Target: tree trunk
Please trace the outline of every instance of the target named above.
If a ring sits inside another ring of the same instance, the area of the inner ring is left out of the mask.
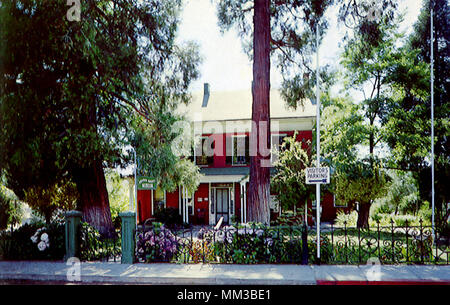
[[[360,228],[369,228],[369,217],[370,207],[370,203],[360,203],[359,206],[358,216],[357,223],[357,227]]]
[[[253,77],[252,94],[253,98],[252,111],[252,141],[249,142],[254,146],[250,151],[256,152],[250,158],[250,173],[247,211],[248,221],[259,222],[269,225],[270,219],[269,201],[270,197],[270,153],[267,154],[267,148],[270,152],[270,104],[269,100],[270,88],[270,0],[259,0],[254,2],[254,15],[253,19],[254,31],[253,49],[254,53],[253,66]]]
[[[114,228],[112,222],[108,195],[102,162],[100,160],[96,160],[91,167],[85,168],[80,168],[75,171],[74,178],[79,192],[80,198],[79,207],[83,215],[83,221],[87,222],[98,230],[102,236],[111,236],[114,232]]]

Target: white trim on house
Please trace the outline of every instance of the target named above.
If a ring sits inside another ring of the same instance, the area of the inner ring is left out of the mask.
[[[216,191],[218,189],[227,189],[228,191],[228,222],[230,225],[231,221],[231,217],[233,217],[235,213],[234,212],[235,205],[234,194],[234,190],[235,184],[233,183],[231,187],[225,186],[211,186],[211,183],[209,187],[210,189],[210,194],[211,192],[214,194],[212,202],[212,205],[210,205],[210,210],[214,209],[214,213],[212,217],[209,222],[211,226],[216,224],[216,211],[217,213],[216,200],[217,196]],[[233,208],[231,203],[233,200]]]
[[[229,120],[207,121],[194,121],[193,124],[198,125],[197,129],[203,133],[201,134],[217,134],[240,133],[244,133],[251,132],[252,121],[250,120]],[[271,131],[278,132],[283,132],[296,130],[301,131],[312,130],[314,126],[315,122],[315,117],[293,117],[291,118],[271,118]]]
[[[246,223],[247,221],[246,209],[247,205],[247,198],[246,194],[247,192],[246,187],[246,183],[249,182],[249,177],[245,177],[247,178],[243,179],[239,182],[240,184],[240,190],[241,210],[241,223]]]
[[[209,200],[208,205],[209,221],[209,225],[214,225],[215,223],[215,214],[213,210],[214,206],[213,200],[212,197],[212,192],[211,183],[208,183],[208,188]]]
[[[244,175],[213,175],[207,176],[205,175],[200,178],[200,183],[229,183],[238,182],[246,176]]]
[[[189,215],[192,215],[193,212],[190,214],[187,212],[189,211],[188,207],[190,206],[193,208],[190,210],[194,212],[194,194],[191,194],[191,197],[188,197],[188,191],[184,186],[180,186],[179,189],[179,212],[182,217],[184,223],[189,223]]]

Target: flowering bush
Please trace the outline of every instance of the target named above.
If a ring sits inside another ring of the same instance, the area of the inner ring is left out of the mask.
[[[189,255],[191,260],[195,263],[204,262],[202,261],[209,262],[215,261],[214,249],[213,244],[209,242],[206,240],[197,240],[192,242],[192,245],[189,245]]]
[[[266,227],[260,224],[246,224],[238,227],[231,226],[227,226],[220,230],[201,231],[198,236],[206,240],[213,245],[215,254],[221,263],[239,263],[243,264],[256,263],[295,262],[301,262],[301,230],[294,231],[284,230],[277,228]]]
[[[138,234],[137,239],[137,251],[136,255],[140,261],[146,262],[163,261],[170,261],[175,255],[177,253],[179,241],[177,237],[168,229],[163,225],[154,223],[154,227],[147,231]]]
[[[57,223],[51,223],[47,225],[39,224],[25,224],[12,232],[4,232],[0,233],[0,259],[13,260],[59,260],[63,259],[65,253],[64,230],[64,225]]]
[[[34,235],[30,238],[34,244],[37,244],[37,249],[38,247],[39,251],[43,251],[50,247],[50,243],[49,236],[45,231],[45,228],[43,227],[41,228],[39,228]]]

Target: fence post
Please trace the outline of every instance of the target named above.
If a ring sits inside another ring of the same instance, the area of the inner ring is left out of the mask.
[[[66,247],[65,261],[72,257],[79,257],[79,240],[78,236],[79,230],[79,226],[81,222],[82,213],[79,211],[73,210],[65,213],[65,249]]]
[[[303,265],[307,265],[308,263],[308,249],[307,230],[307,226],[304,222],[302,230],[302,259],[301,264]]]
[[[121,264],[131,264],[135,262],[135,236],[134,232],[136,224],[136,216],[135,212],[128,212],[118,213],[122,220],[121,237],[121,245],[122,251]]]

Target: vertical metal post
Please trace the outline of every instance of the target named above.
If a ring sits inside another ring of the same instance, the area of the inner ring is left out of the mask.
[[[134,154],[134,161],[135,165],[134,170],[134,196],[135,214],[135,227],[137,231],[138,218],[137,220],[137,217],[138,212],[137,209],[138,205],[137,196],[137,158],[136,149],[133,148]]]
[[[316,139],[317,161],[317,167],[320,167],[320,99],[319,66],[319,26],[317,20],[316,29],[316,88]],[[317,236],[317,257],[320,261],[320,183],[316,183],[316,214]]]
[[[69,211],[65,213],[65,245],[66,251],[65,258],[66,262],[70,257],[79,257],[79,241],[78,237],[80,222],[81,224],[82,213],[79,211],[72,210],[74,211]]]
[[[431,165],[432,187],[432,230],[434,236],[435,226],[435,190],[434,155],[434,53],[434,35],[433,12],[433,8],[431,8],[430,13],[430,20],[431,26],[430,35],[430,41],[431,49],[430,53],[431,75]],[[432,6],[432,1],[431,4]]]
[[[132,212],[124,212],[119,214],[122,220],[121,237],[121,245],[122,251],[121,264],[133,264],[135,261],[135,236],[134,232],[136,216],[136,213]]]

